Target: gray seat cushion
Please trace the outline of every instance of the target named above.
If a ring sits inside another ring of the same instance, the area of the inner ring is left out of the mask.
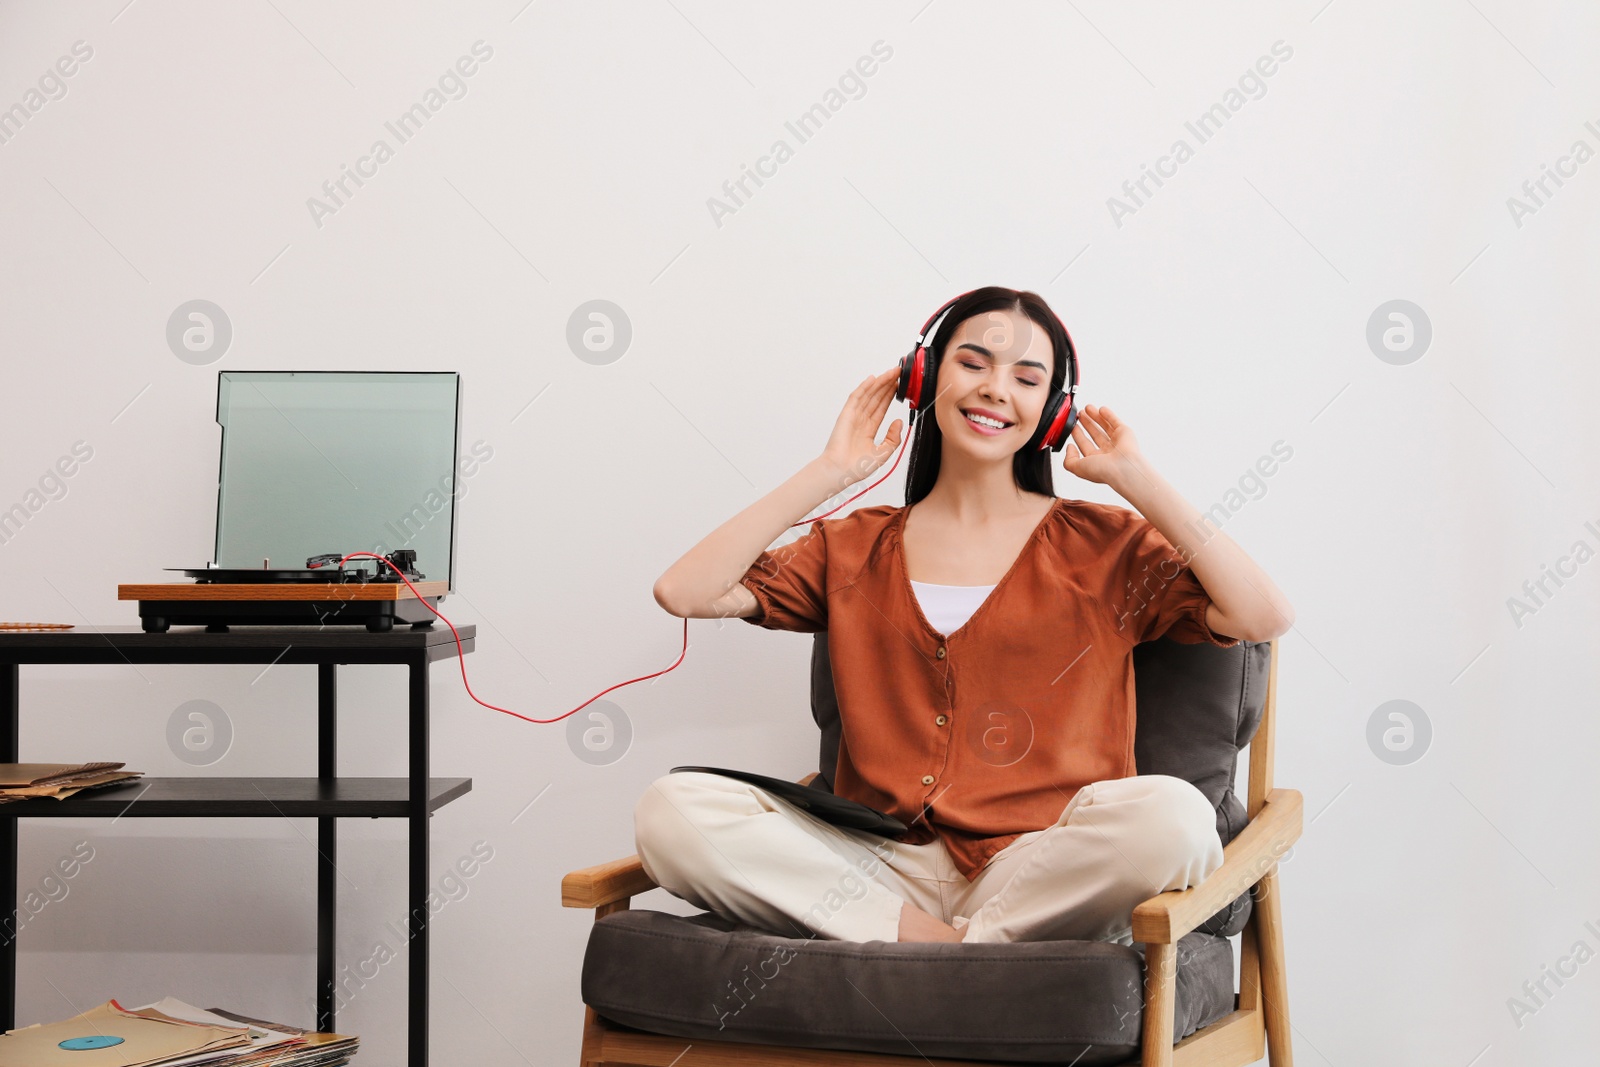
[[[777,936],[703,912],[690,917],[639,909],[614,913],[595,922],[582,967],[582,998],[607,1020],[637,1029],[689,1038],[1018,1062],[1120,1063],[1137,1054],[1142,1014],[1143,946],[1081,941],[963,944],[833,941]],[[1138,773],[1165,773],[1191,781],[1216,805],[1218,834],[1225,845],[1246,825],[1245,809],[1233,790],[1238,753],[1254,734],[1263,714],[1270,645],[1245,642],[1231,648],[1159,640],[1135,646],[1137,715],[1135,750]],[[1180,1038],[1234,1010],[1234,971],[1229,937],[1242,929],[1251,911],[1248,890],[1178,943],[1176,1037]],[[831,789],[841,736],[824,631],[813,637],[812,710],[822,735],[816,787]]]
[[[974,945],[792,939],[774,935],[706,913],[685,917],[649,910],[615,911],[595,922],[582,968],[581,998],[610,1023],[684,1038],[1011,1062],[1114,1064],[1136,1057],[1141,1035],[1143,955],[1139,947],[1088,941],[1048,941]],[[1232,950],[1226,937],[1196,932],[1178,942],[1175,1039],[1217,1020],[1234,1009]]]

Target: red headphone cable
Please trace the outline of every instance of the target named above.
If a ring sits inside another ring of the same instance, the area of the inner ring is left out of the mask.
[[[833,508],[816,516],[791,524],[790,528],[808,523],[814,522],[831,514],[835,511],[869,491],[888,478],[897,466],[909,440],[911,427],[907,425],[899,450],[896,454],[894,462],[885,474],[875,482]]]
[[[688,617],[683,620],[683,647],[677,660],[665,669],[612,685],[562,715],[548,719],[533,718],[483,701],[473,693],[465,668],[464,651],[459,634],[449,619],[428,602],[405,575],[386,557],[370,552],[353,552],[341,559],[339,565],[341,569],[348,560],[361,557],[377,560],[389,566],[423,606],[444,622],[451,632],[457,646],[459,663],[464,685],[470,698],[481,706],[531,722],[545,724],[556,722],[575,713],[605,694],[620,687],[657,677],[674,669],[683,661],[687,651]],[[910,436],[907,432],[889,472],[874,483],[830,510],[819,515],[791,524],[791,528],[814,522],[832,513],[873,488],[889,476],[897,465]]]

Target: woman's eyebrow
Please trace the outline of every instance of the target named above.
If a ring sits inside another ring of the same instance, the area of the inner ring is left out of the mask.
[[[994,358],[990,351],[978,345],[970,343],[961,343],[956,350],[967,349],[973,350],[992,362]],[[1043,371],[1048,371],[1042,363],[1031,360],[1016,360],[1017,366],[1031,366]]]

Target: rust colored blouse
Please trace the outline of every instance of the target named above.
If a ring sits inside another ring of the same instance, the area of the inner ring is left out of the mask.
[[[760,606],[746,621],[764,628],[809,633],[826,630],[842,726],[834,792],[894,815],[909,827],[895,839],[911,845],[942,838],[962,874],[971,881],[993,855],[1024,833],[1053,825],[1078,788],[1095,781],[1134,776],[1135,692],[1132,655],[1134,644],[1164,636],[1182,642],[1234,646],[1238,639],[1213,633],[1205,621],[1210,598],[1177,551],[1147,519],[1132,509],[1058,497],[999,583],[965,623],[946,636],[926,621],[909,582],[900,535],[908,508],[882,505],[819,521],[798,540],[761,553],[741,580]]]

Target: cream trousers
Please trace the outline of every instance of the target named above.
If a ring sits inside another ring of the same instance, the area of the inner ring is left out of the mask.
[[[1169,775],[1144,775],[1094,782],[1076,792],[1053,826],[1023,834],[1001,851],[969,882],[955,866],[942,840],[911,846],[871,833],[833,826],[753,784],[704,772],[676,772],[657,778],[635,805],[635,841],[643,869],[657,884],[703,910],[783,936],[859,941],[897,941],[901,911],[906,901],[963,932],[965,942],[1096,940],[1131,944],[1131,911],[1137,904],[1161,892],[1196,885],[1222,865],[1223,854],[1212,805],[1192,783]]]

